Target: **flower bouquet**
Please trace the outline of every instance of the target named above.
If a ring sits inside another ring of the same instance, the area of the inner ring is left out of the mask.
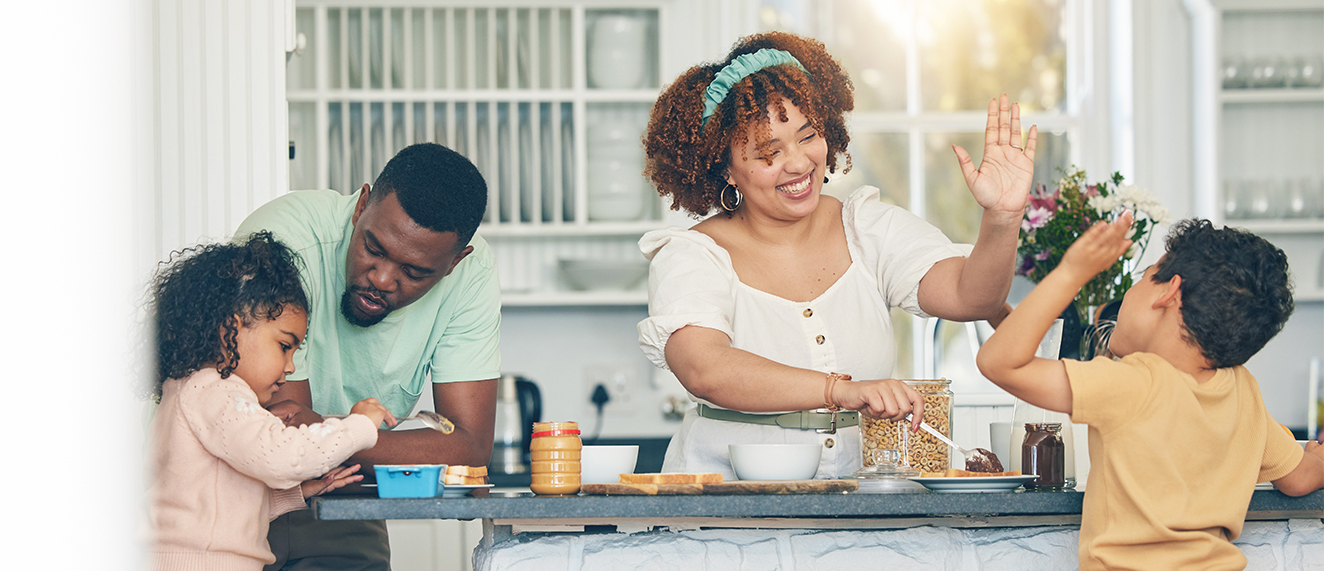
[[[1124,184],[1120,173],[1114,173],[1110,179],[1092,184],[1088,183],[1084,170],[1072,166],[1051,191],[1042,182],[1032,189],[1022,222],[1017,251],[1019,263],[1016,273],[1037,284],[1059,264],[1067,249],[1094,223],[1102,220],[1111,221],[1125,209],[1131,211],[1135,219],[1131,236],[1133,247],[1114,264],[1087,283],[1072,302],[1079,324],[1093,324],[1092,309],[1119,299],[1132,285],[1134,266],[1143,255],[1156,226],[1167,222],[1169,213],[1148,190]]]

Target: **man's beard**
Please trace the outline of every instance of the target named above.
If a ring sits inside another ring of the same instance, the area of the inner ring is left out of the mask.
[[[350,287],[346,289],[342,296],[341,305],[341,313],[350,324],[359,327],[365,328],[370,327],[380,322],[390,313],[391,309],[389,305],[386,305],[386,311],[376,316],[371,316],[361,317],[353,311],[354,298],[358,296],[359,291],[376,295],[379,300],[383,298],[370,288],[362,289]]]

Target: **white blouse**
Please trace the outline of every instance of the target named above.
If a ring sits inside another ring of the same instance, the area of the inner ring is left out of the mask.
[[[657,366],[666,370],[665,345],[672,332],[692,324],[722,331],[730,338],[732,346],[792,367],[849,374],[859,380],[890,378],[895,361],[895,347],[888,308],[897,306],[914,315],[927,316],[917,303],[919,282],[936,261],[968,255],[972,246],[954,244],[935,227],[902,208],[880,202],[878,188],[866,186],[854,191],[843,205],[842,216],[852,265],[814,301],[794,302],[750,287],[739,281],[728,253],[705,234],[676,227],[645,233],[638,245],[650,262],[649,317],[638,324],[640,344],[646,356]],[[835,478],[854,472],[863,464],[858,426],[832,434],[702,418],[691,408],[667,449],[663,472],[722,472],[727,479],[735,479],[729,460],[728,445],[738,443],[814,443],[824,447],[816,478]],[[694,401],[713,405],[690,395]]]

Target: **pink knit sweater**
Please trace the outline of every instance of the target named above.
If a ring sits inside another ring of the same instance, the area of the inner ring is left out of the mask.
[[[254,392],[237,376],[221,379],[217,370],[208,367],[185,378],[165,381],[161,401],[151,425],[150,453],[155,479],[149,492],[151,528],[155,536],[154,568],[161,570],[258,570],[275,560],[266,539],[270,520],[281,514],[306,507],[298,485],[303,481],[319,477],[358,451],[375,446],[378,429],[367,416],[359,415],[296,428],[287,426],[260,406]]]

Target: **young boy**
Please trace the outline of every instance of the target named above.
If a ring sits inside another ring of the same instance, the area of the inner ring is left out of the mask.
[[[1079,550],[1080,569],[1244,569],[1247,560],[1231,542],[1240,534],[1255,482],[1270,481],[1286,495],[1301,496],[1324,486],[1324,448],[1312,441],[1303,449],[1266,412],[1255,378],[1241,365],[1281,329],[1293,309],[1285,254],[1264,240],[1238,229],[1216,229],[1207,221],[1187,220],[1176,225],[1167,239],[1167,252],[1125,295],[1108,348],[1121,359],[1097,358],[1088,362],[1035,358],[1035,349],[1053,321],[1089,279],[1115,262],[1132,244],[1127,238],[1133,219],[1129,212],[1112,224],[1098,222],[1070,247],[1059,266],[1009,315],[978,353],[978,367],[986,377],[1022,400],[1047,409],[1069,413],[1072,421],[1089,425],[1090,476],[1083,508]]]

